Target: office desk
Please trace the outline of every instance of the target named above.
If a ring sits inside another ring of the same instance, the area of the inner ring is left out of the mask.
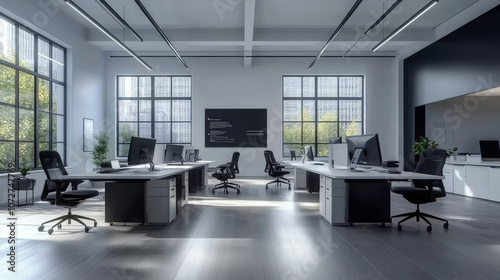
[[[306,172],[296,172],[296,176],[319,176],[319,185],[320,213],[331,225],[341,225],[357,223],[380,223],[384,226],[386,222],[391,222],[390,205],[390,190],[392,181],[407,181],[415,179],[421,179],[430,180],[443,179],[443,176],[439,176],[409,172],[402,172],[398,174],[383,173],[379,172],[382,168],[367,169],[362,172],[351,172],[344,166],[337,166],[333,169],[328,168],[328,164],[322,165],[316,165],[287,162],[296,168]],[[296,182],[305,181],[300,178],[296,178]]]
[[[72,174],[64,176],[61,180],[80,180],[105,181],[105,222],[112,224],[115,222],[148,224],[169,224],[175,217],[179,208],[188,203],[188,193],[189,181],[203,182],[204,185],[208,184],[208,165],[213,161],[200,161],[194,163],[190,162],[183,165],[156,165],[157,170],[150,172],[143,165],[126,168],[126,170],[114,173],[88,173]],[[192,170],[202,169],[203,172],[193,173],[204,178],[189,178]]]

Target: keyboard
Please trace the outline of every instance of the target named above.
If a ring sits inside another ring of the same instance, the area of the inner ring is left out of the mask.
[[[376,170],[381,173],[395,174],[399,174],[402,172],[398,170],[386,169],[382,169],[384,170]]]
[[[119,168],[121,169],[111,169],[98,171],[97,173],[103,174],[104,172],[104,174],[109,173],[115,173],[126,170],[123,168]]]

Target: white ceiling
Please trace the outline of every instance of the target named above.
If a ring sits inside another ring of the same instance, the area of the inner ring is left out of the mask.
[[[142,2],[181,55],[244,55],[248,56],[271,55],[279,56],[296,55],[315,56],[320,50],[354,4],[356,0],[142,0]],[[394,55],[411,52],[431,43],[493,7],[500,4],[500,0],[442,0],[375,53],[370,50],[381,40],[427,4],[431,0],[404,0],[378,27],[373,30],[349,52],[349,55]],[[135,52],[172,52],[133,0],[107,0],[108,4],[115,9],[145,41],[140,43],[129,31],[123,30],[101,7],[95,0],[72,0],[79,6],[109,30]],[[323,55],[343,55],[381,14],[393,4],[396,0],[364,0]],[[67,5],[63,5],[63,10],[88,29],[87,40],[107,51],[122,51],[122,49]]]

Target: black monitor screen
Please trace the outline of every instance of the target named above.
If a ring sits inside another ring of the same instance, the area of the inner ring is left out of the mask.
[[[381,166],[382,160],[379,141],[378,134],[373,134],[371,135],[347,136],[345,139],[348,146],[349,157],[351,161],[357,149],[363,149],[358,160],[358,164],[361,164],[375,166]]]
[[[499,141],[497,140],[480,140],[479,143],[480,143],[480,147],[481,159],[484,161],[500,161],[500,148]]]
[[[195,150],[193,149],[186,149],[184,159],[187,162],[192,162],[196,161],[195,156]]]
[[[153,160],[156,142],[157,139],[132,136],[131,138],[128,155],[128,166],[150,163],[149,162]]]
[[[184,146],[182,145],[166,145],[165,154],[165,163],[183,162],[183,152]]]

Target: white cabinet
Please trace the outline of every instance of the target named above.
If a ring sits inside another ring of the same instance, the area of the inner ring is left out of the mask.
[[[489,168],[484,166],[465,165],[466,172],[465,170],[466,175],[465,195],[485,199],[489,199]]]
[[[445,188],[446,192],[450,193],[454,193],[453,178],[453,165],[447,164],[445,164],[443,168],[443,176],[445,177],[443,180],[443,184]]]
[[[454,165],[453,170],[453,187],[454,193],[458,194],[465,195],[466,177],[466,170],[464,165]]]
[[[167,224],[175,219],[176,213],[176,178],[168,178],[166,179],[158,180],[154,180],[148,181],[146,190],[147,192],[147,212],[146,219],[148,223],[152,223]]]
[[[306,185],[307,177],[306,175],[307,173],[308,172],[300,168],[295,168],[294,181],[295,185],[295,189],[306,189]]]
[[[489,199],[496,201],[500,201],[500,167],[489,167]]]
[[[322,217],[326,217],[325,214],[325,187],[326,177],[322,175],[320,177],[320,184],[319,197],[320,201],[319,206],[319,210],[320,214]]]
[[[187,171],[182,174],[182,178],[183,186],[179,186],[182,187],[181,198],[183,208],[187,203],[188,205],[189,197],[189,171],[188,173]],[[178,186],[177,186],[175,187],[180,187]]]

